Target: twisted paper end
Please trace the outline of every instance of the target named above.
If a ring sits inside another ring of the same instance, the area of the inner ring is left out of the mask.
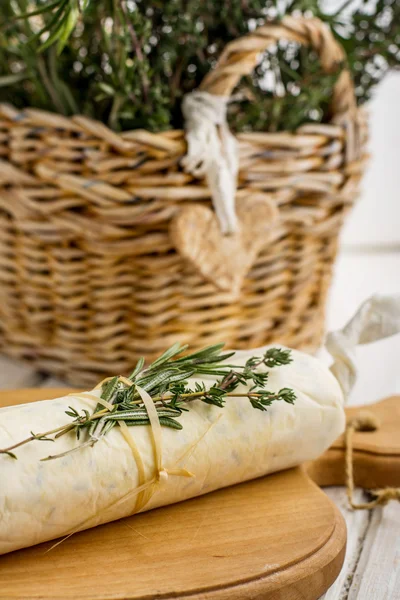
[[[400,295],[391,296],[375,295],[363,303],[351,320],[340,330],[328,334],[325,346],[334,359],[331,370],[341,386],[345,400],[347,399],[356,381],[357,371],[355,359],[355,350],[357,345],[363,345],[400,333]]]

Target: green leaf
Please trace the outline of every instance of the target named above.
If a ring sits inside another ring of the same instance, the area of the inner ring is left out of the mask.
[[[19,14],[15,16],[15,19],[27,19],[31,17],[35,16],[49,12],[54,8],[55,8],[61,4],[63,0],[55,0],[55,1],[38,8],[30,12],[27,12]]]
[[[129,377],[129,379],[134,380],[135,378],[141,370],[142,370],[145,363],[145,360],[142,356],[138,361],[134,370]]]
[[[101,398],[107,401],[110,401],[113,397],[118,387],[119,381],[119,379],[117,375],[110,380],[105,383],[102,388]],[[103,405],[98,404],[97,406],[97,410],[99,410],[104,407],[101,406]]]
[[[6,454],[12,458],[16,460],[17,460],[17,457],[13,452],[9,451],[4,451],[1,453]]]
[[[110,85],[104,82],[99,82],[98,84],[98,88],[103,91],[106,95],[112,97],[116,95],[116,90]]]
[[[158,367],[162,365],[166,362],[170,360],[175,356],[183,352],[187,349],[188,345],[182,346],[177,342],[166,351],[157,359],[152,363],[151,367],[152,369]]]
[[[160,417],[159,419],[161,425],[169,427],[178,430],[182,430],[183,428],[182,424],[170,417]]]
[[[79,415],[76,410],[71,407],[69,407],[70,409],[69,411],[65,411],[65,414],[74,418],[77,418]]]
[[[271,348],[266,351],[264,357],[264,361],[267,367],[272,368],[278,366],[286,365],[292,362],[291,351],[287,349],[275,348]]]
[[[79,18],[80,13],[78,7],[72,7],[69,11],[68,16],[59,33],[57,47],[57,54],[60,55],[65,46],[77,23]]]
[[[213,366],[196,366],[195,371],[196,374],[205,374],[217,376],[224,376],[226,375],[231,371],[227,370],[218,369]]]
[[[294,391],[289,388],[284,388],[279,391],[279,395],[283,401],[284,401],[290,404],[294,404],[296,397]]]
[[[152,375],[148,375],[145,377],[141,378],[136,381],[137,385],[138,385],[147,391],[151,391],[162,384],[169,381],[177,381],[181,380],[187,376],[187,371],[181,372],[174,368],[166,368],[163,370],[157,371]]]
[[[199,364],[197,363],[204,365],[211,364],[209,365],[215,364],[219,364],[219,363],[227,360],[233,356],[235,355],[235,351],[224,354],[212,354],[210,357],[206,358],[189,359],[187,362],[191,364]]]
[[[54,33],[60,29],[63,19],[66,15],[63,16],[63,12],[69,0],[61,0],[60,6],[49,21],[45,23],[44,27],[40,29],[40,31],[33,35],[27,40],[27,44],[30,44],[35,41],[40,41],[41,35],[47,31],[51,31],[54,30]],[[61,19],[61,21],[58,20]]]
[[[40,54],[41,53],[48,48],[54,44],[60,37],[61,32],[68,18],[68,13],[65,13],[63,17],[62,17],[52,33],[51,33],[46,41],[40,45],[39,50]]]
[[[218,355],[218,354],[224,347],[226,343],[214,344],[216,345],[209,346],[201,350],[181,358],[176,360],[175,363],[179,363],[187,361],[191,361],[194,359],[199,359],[206,358],[212,356]]]
[[[16,84],[28,78],[29,74],[25,71],[24,72],[13,74],[8,75],[0,76],[0,87],[4,87]]]
[[[47,437],[46,435],[38,435],[31,431],[31,435],[35,440],[40,441],[48,441],[55,442],[55,439]]]

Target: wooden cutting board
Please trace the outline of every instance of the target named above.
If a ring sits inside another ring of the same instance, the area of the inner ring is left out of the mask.
[[[131,517],[74,535],[49,552],[52,542],[0,556],[0,599],[25,599],[140,600],[183,598],[194,600],[234,600],[238,599],[289,600],[315,600],[323,594],[339,574],[344,558],[346,534],[343,518],[330,500],[311,480],[304,468],[297,468],[212,493],[205,496]],[[43,399],[44,390],[48,399],[67,394],[71,389],[0,391],[0,407]],[[333,447],[339,463],[342,459],[343,453],[339,443]],[[394,443],[395,457],[399,449]],[[331,456],[322,459],[332,462]]]

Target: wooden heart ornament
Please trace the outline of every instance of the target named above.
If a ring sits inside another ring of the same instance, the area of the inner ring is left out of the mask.
[[[278,218],[278,211],[272,202],[264,197],[254,196],[241,199],[237,204],[237,214],[240,227],[236,233],[229,235],[222,235],[215,212],[210,208],[199,203],[184,205],[171,224],[170,233],[176,248],[182,257],[189,261],[202,276],[213,283],[219,289],[237,294],[245,277],[253,264],[258,254],[268,241],[272,229]]]

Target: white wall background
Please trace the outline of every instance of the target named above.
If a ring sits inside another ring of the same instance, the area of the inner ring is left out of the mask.
[[[400,72],[393,72],[386,77],[377,89],[375,96],[369,105],[371,130],[370,147],[371,159],[364,180],[362,193],[344,228],[342,239],[342,247],[337,264],[328,309],[328,330],[340,328],[352,315],[363,300],[374,293],[387,294],[400,294]],[[358,381],[351,398],[351,403],[368,403],[395,393],[400,394],[400,335],[387,340],[359,348],[357,352],[359,371]]]
[[[343,242],[346,247],[352,248],[360,246],[374,246],[400,249],[400,72],[390,72],[376,89],[375,95],[369,106],[371,133],[369,148],[371,154],[370,163],[363,184],[363,192],[344,229]]]

